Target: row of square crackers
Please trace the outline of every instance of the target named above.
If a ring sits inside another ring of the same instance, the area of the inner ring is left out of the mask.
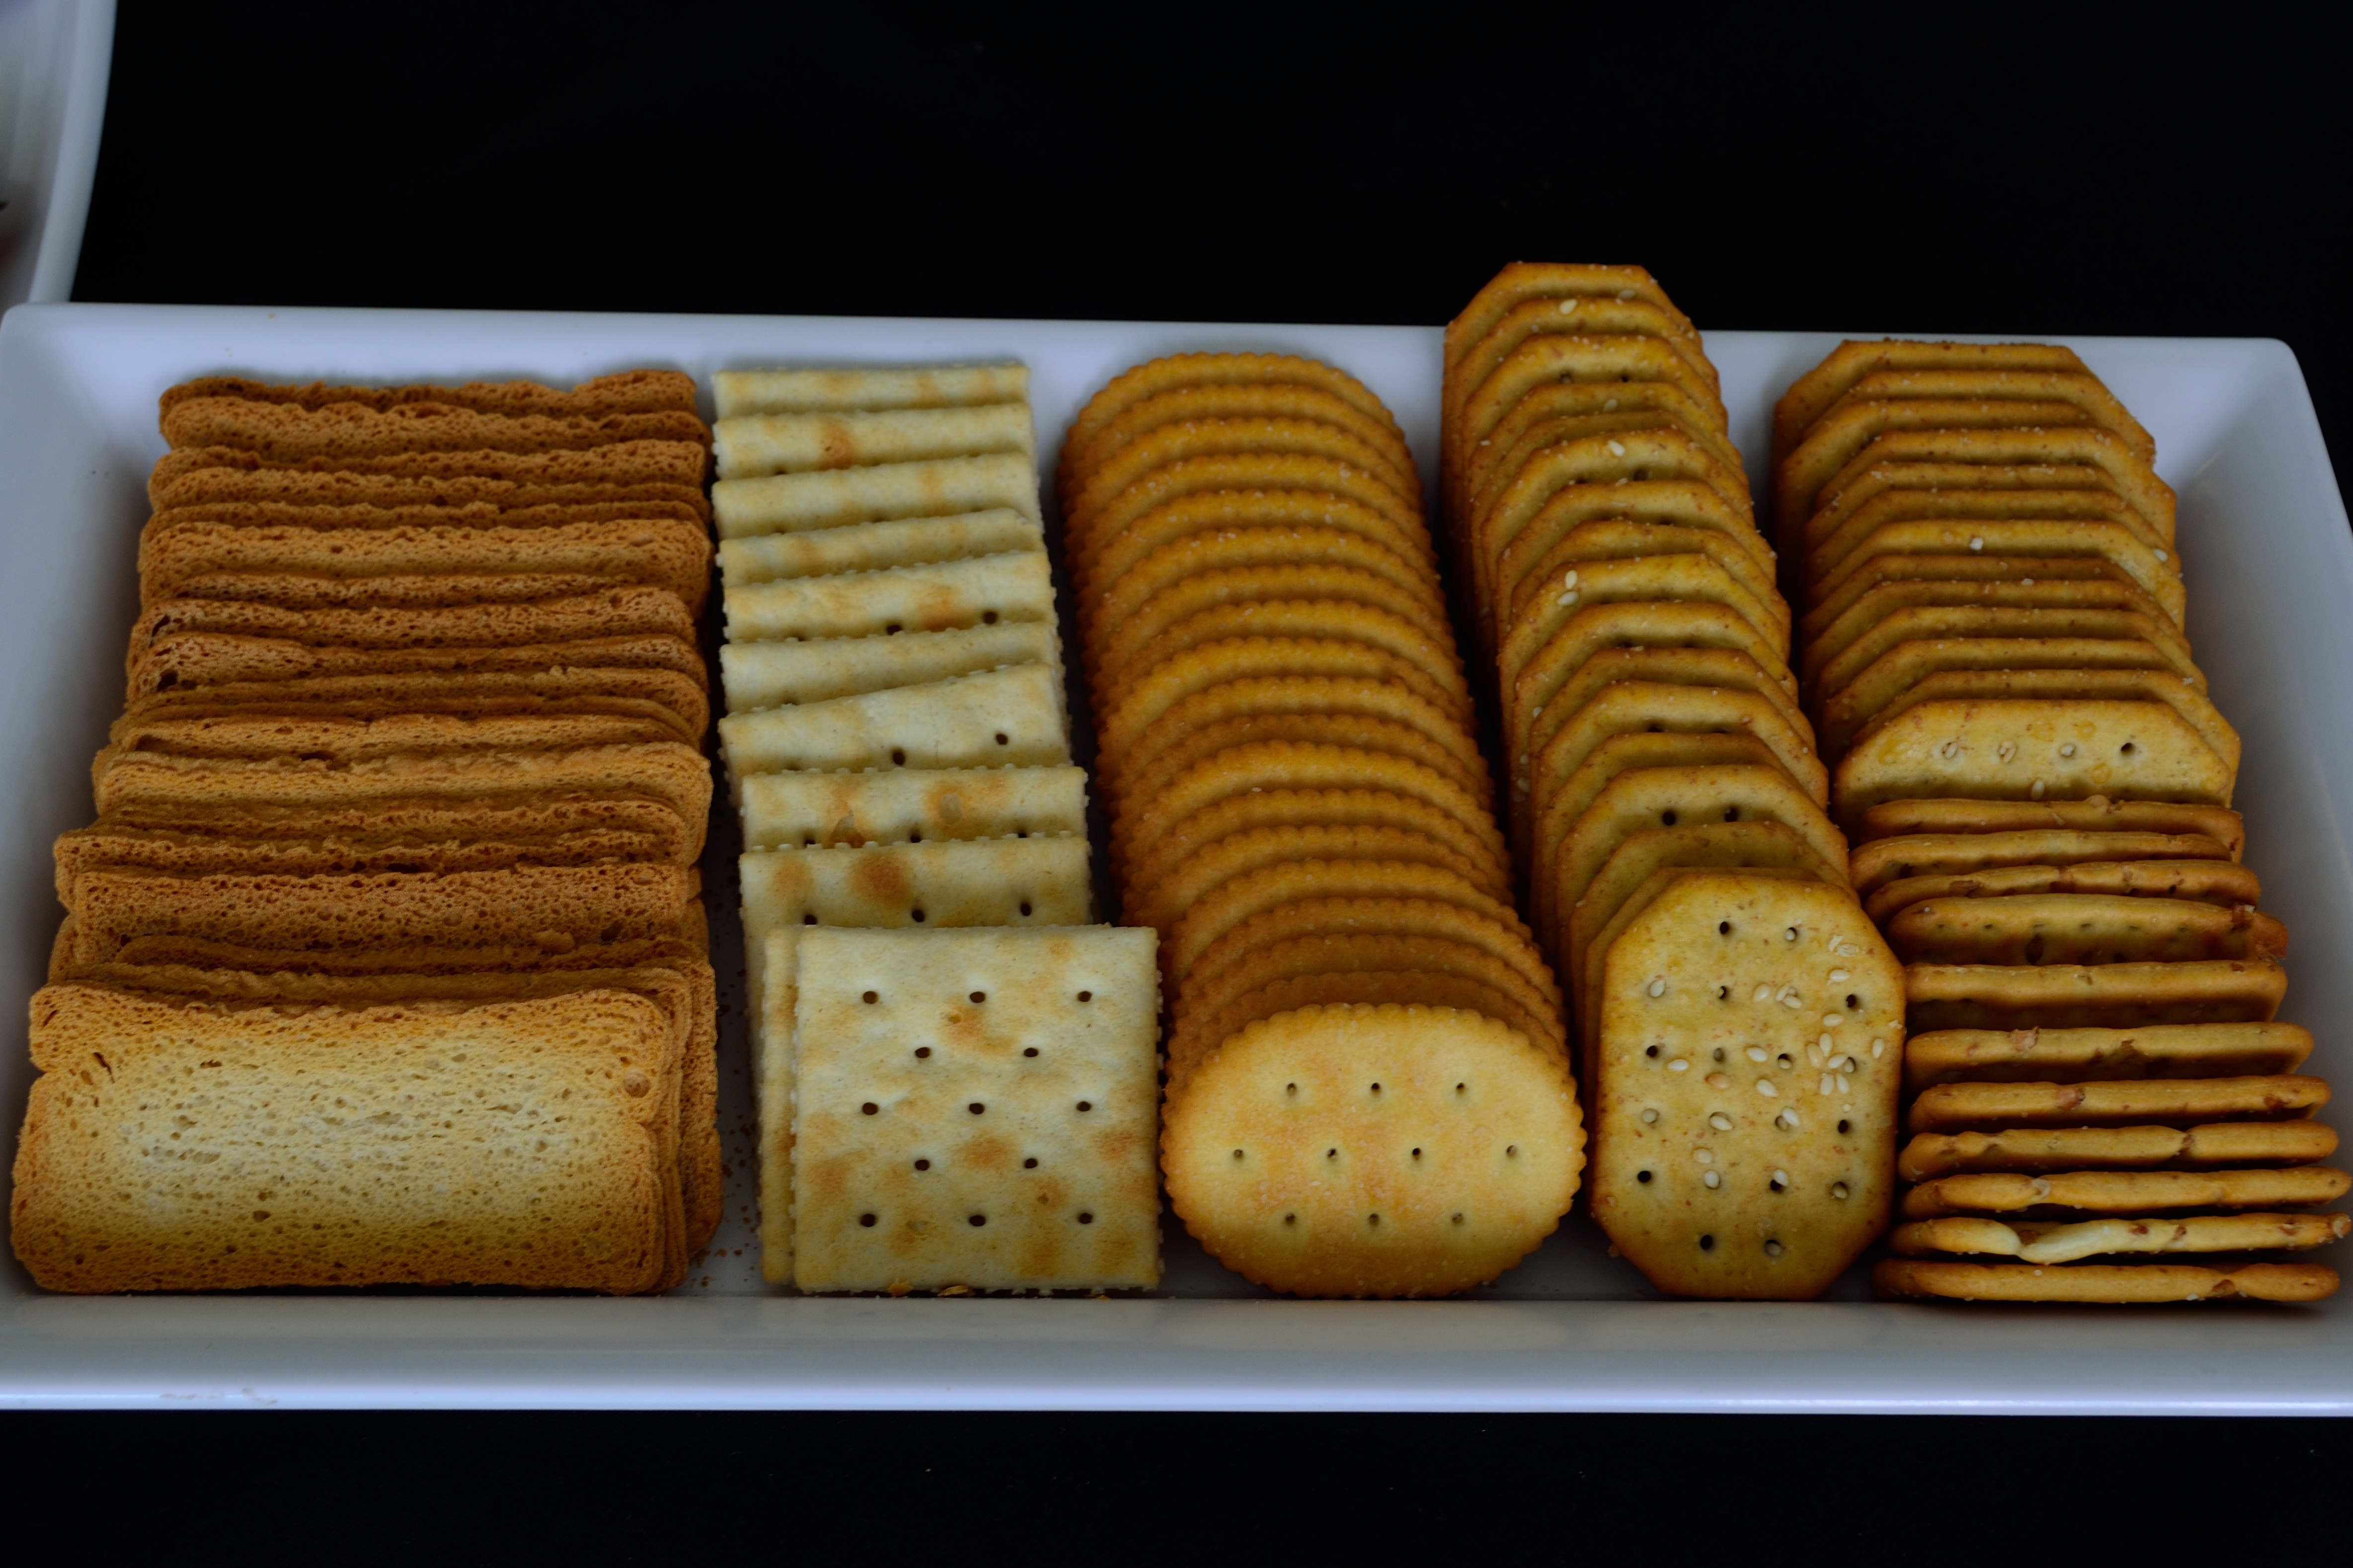
[[[1057,479],[1124,918],[1157,929],[1171,1023],[1164,1169],[1173,1205],[1210,1253],[1254,1281],[1303,1295],[1446,1294],[1493,1279],[1552,1231],[1574,1192],[1583,1145],[1567,1067],[1558,989],[1513,907],[1508,860],[1409,450],[1384,405],[1345,372],[1293,356],[1195,353],[1150,362],[1113,380],[1078,414],[1064,444]]]
[[[699,742],[709,714],[693,617],[705,591],[708,438],[686,376],[644,370],[560,390],[522,383],[439,387],[281,386],[216,377],[171,388],[140,549],[141,609],[126,659],[127,709],[91,769],[98,819],[57,841],[57,891],[69,910],[35,1014],[36,1084],[19,1166],[16,1247],[44,1284],[76,1290],[460,1282],[628,1291],[676,1285],[719,1218],[714,994],[695,873],[712,790]],[[284,1118],[328,1094],[340,1113]]]
[[[2243,828],[2229,808],[2240,748],[2189,651],[2172,492],[2153,474],[2154,440],[2070,350],[2037,345],[1889,342],[1845,343],[1793,385],[1775,410],[1775,482],[1785,556],[1803,605],[1799,667],[1834,772],[1834,807],[1855,835],[1854,885],[1908,969],[1907,1131],[1899,1173],[1914,1182],[1877,1280],[1886,1294],[2057,1300],[2312,1300],[2336,1289],[2336,1274],[2296,1255],[2344,1235],[2353,1219],[2319,1211],[2353,1182],[2323,1163],[2337,1140],[2311,1118],[2327,1086],[2300,1071],[2310,1036],[2272,1020],[2284,990],[2285,931],[2256,910],[2261,887],[2239,860]]]
[[[1641,268],[1527,264],[1509,266],[1473,298],[1446,332],[1444,491],[1453,544],[1484,652],[1492,657],[1511,782],[1510,813],[1533,926],[1574,999],[1592,1150],[1591,1207],[1617,1249],[1668,1293],[1802,1299],[1820,1293],[1885,1226],[1904,1005],[1901,970],[1848,890],[1845,840],[1823,811],[1829,783],[1788,661],[1792,623],[1699,333]]]
[[[719,729],[744,826],[743,905],[760,1105],[762,1268],[767,1279],[813,1291],[1145,1289],[1158,1280],[1155,1132],[1157,989],[1150,933],[1093,926],[1084,773],[1071,762],[1055,589],[1043,539],[1026,367],[987,365],[890,370],[725,372],[717,378],[715,520],[727,639],[721,655],[728,711]]]

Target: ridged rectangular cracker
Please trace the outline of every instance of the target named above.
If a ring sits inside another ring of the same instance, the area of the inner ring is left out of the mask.
[[[815,639],[958,629],[1003,622],[1050,620],[1055,614],[1054,590],[1044,552],[1036,549],[936,563],[729,586],[723,592],[727,635],[731,643],[786,639]]]
[[[1050,931],[875,931],[818,929],[802,935],[798,955],[795,1153],[796,1281],[804,1290],[1152,1289],[1159,1281],[1156,1120],[1157,973],[1155,933],[1147,928],[1094,927]]]
[[[1030,412],[1026,403],[1002,403],[971,407],[755,415],[722,418],[712,431],[718,475],[723,480],[1011,452],[1034,460],[1035,442]]]
[[[2136,1029],[1948,1030],[1915,1035],[1906,1046],[1905,1087],[1915,1092],[1938,1083],[1967,1081],[2074,1082],[2142,1078],[2192,1079],[2296,1071],[2315,1045],[2310,1031],[2289,1023],[2252,1023],[2150,1026]]]
[[[754,775],[742,783],[744,837],[747,848],[829,847],[895,843],[1085,834],[1086,773],[1076,766],[934,769],[904,769],[855,773],[797,773]]]
[[[773,533],[723,541],[716,552],[724,584],[731,588],[758,583],[922,564],[1044,548],[1042,526],[1036,518],[1008,507],[970,513],[857,523],[796,533]]]
[[[717,413],[723,419],[749,415],[863,410],[955,407],[1027,401],[1029,383],[1029,367],[1019,363],[965,366],[721,371],[712,377]]]
[[[902,687],[924,685],[1008,666],[1040,664],[1060,668],[1060,649],[1055,622],[1051,618],[977,626],[960,630],[881,634],[868,637],[723,645],[720,650],[721,673],[728,709],[733,713],[850,697]]]
[[[1035,462],[1018,452],[989,455],[719,481],[712,488],[714,519],[721,540],[837,527],[858,522],[956,514],[1007,507],[1032,517],[1040,516]]]

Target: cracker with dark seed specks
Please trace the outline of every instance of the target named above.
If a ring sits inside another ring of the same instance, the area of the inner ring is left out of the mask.
[[[1907,1129],[1915,1134],[1968,1129],[2055,1127],[2080,1128],[2186,1124],[2203,1125],[2246,1120],[2275,1120],[2308,1117],[2329,1101],[2329,1090],[2324,1079],[2306,1075],[2265,1075],[2185,1079],[2147,1079],[2063,1084],[2030,1082],[1949,1083],[1926,1088],[1915,1100],[1907,1117]]]
[[[1923,1133],[1911,1139],[1898,1157],[1897,1173],[1905,1181],[1922,1182],[1957,1173],[1980,1172],[2064,1172],[2090,1168],[2149,1169],[2306,1163],[2329,1157],[2337,1149],[2337,1135],[2323,1122],[2297,1120],[2211,1124],[2184,1129],[2159,1127],[2013,1129],[1997,1132]]]
[[[2291,1024],[2272,1022],[2152,1026],[2136,1029],[1962,1029],[1915,1034],[1906,1047],[1906,1088],[1915,1091],[1940,1083],[1968,1081],[2081,1082],[2143,1078],[2192,1079],[2295,1073],[2310,1055],[2314,1043],[2310,1031]]]
[[[2315,1264],[2251,1264],[2226,1270],[2172,1264],[2081,1265],[2048,1268],[2019,1264],[1989,1265],[1888,1258],[1875,1266],[1873,1285],[1886,1299],[1924,1298],[2031,1302],[2138,1303],[2236,1299],[2307,1303],[2333,1296],[2340,1282],[2335,1270]]]
[[[2193,1208],[2273,1208],[2332,1202],[2353,1187],[2353,1174],[2317,1165],[2278,1170],[2077,1172],[2042,1176],[2013,1173],[1990,1173],[1947,1176],[1909,1189],[1900,1209],[1905,1219],[1931,1219],[1953,1215],[2057,1210],[2116,1215]]]

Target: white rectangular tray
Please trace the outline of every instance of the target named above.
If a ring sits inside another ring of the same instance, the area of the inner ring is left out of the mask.
[[[740,995],[726,995],[723,1046],[732,1189],[727,1224],[692,1283],[665,1299],[617,1300],[454,1293],[85,1299],[39,1293],[11,1258],[0,1265],[0,1404],[115,1405],[1154,1407],[1981,1411],[2353,1412],[2353,1292],[2318,1308],[2032,1309],[1894,1306],[1870,1301],[1859,1270],[1814,1305],[1660,1302],[1578,1210],[1538,1254],[1473,1300],[1420,1304],[1272,1301],[1213,1264],[1171,1223],[1166,1290],[1154,1300],[813,1300],[767,1290],[757,1280]],[[46,305],[9,312],[0,340],[0,797],[10,804],[0,838],[0,1116],[12,1146],[30,1072],[19,1024],[61,915],[50,886],[50,838],[90,817],[88,763],[121,702],[121,651],[137,601],[133,553],[163,389],[195,374],[389,382],[526,377],[559,384],[638,365],[672,365],[703,379],[723,367],[1019,359],[1032,366],[1040,451],[1051,454],[1080,403],[1129,364],[1172,351],[1233,349],[1303,353],[1359,374],[1393,409],[1427,478],[1435,472],[1440,339],[1436,329],[320,310]],[[2337,1022],[2353,1012],[2353,539],[2298,368],[2276,342],[2069,340],[2157,437],[2160,472],[2178,488],[2191,637],[2220,706],[2245,738],[2240,798],[2266,904],[2295,933],[2287,1016],[2316,1028],[2315,1071],[2353,1082],[2353,1050]],[[1772,398],[1838,341],[1829,334],[1709,333],[1740,449],[1762,454]],[[738,983],[731,882],[713,878],[714,942],[724,987]]]

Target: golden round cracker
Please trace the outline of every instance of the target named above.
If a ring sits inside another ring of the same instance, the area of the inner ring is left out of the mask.
[[[1915,964],[1906,971],[1911,1022],[1922,1032],[1958,1028],[2131,1027],[2150,1025],[2263,1022],[2274,1017],[2285,989],[2285,972],[2272,960],[2021,966]]]
[[[1272,382],[1199,384],[1173,388],[1134,402],[1090,439],[1083,448],[1066,447],[1056,476],[1058,492],[1066,498],[1082,490],[1088,479],[1134,441],[1167,425],[1202,419],[1278,418],[1310,420],[1337,426],[1384,454],[1398,471],[1411,471],[1412,460],[1399,432],[1390,419],[1370,414],[1332,392],[1298,383]]]
[[[1267,526],[1335,528],[1359,535],[1436,572],[1427,532],[1402,527],[1391,516],[1340,496],[1320,490],[1210,490],[1182,495],[1137,517],[1103,542],[1101,551],[1084,559],[1073,554],[1068,562],[1070,575],[1082,599],[1098,578],[1111,580],[1150,553],[1181,538],[1233,528]]]
[[[1443,864],[1365,858],[1282,860],[1256,864],[1203,888],[1161,943],[1166,970],[1172,979],[1179,979],[1240,928],[1279,909],[1316,900],[1398,899],[1451,906],[1514,932],[1541,973],[1530,937],[1511,907],[1478,889],[1458,870]],[[1541,988],[1552,988],[1548,971],[1539,983]]]
[[[2190,1208],[2272,1208],[2333,1202],[2353,1188],[2353,1175],[2320,1165],[2284,1169],[2203,1172],[2073,1172],[2038,1177],[2014,1172],[1947,1176],[1910,1189],[1902,1200],[1901,1212],[1906,1219],[1930,1219],[1961,1214],[2059,1210],[2125,1215]]]
[[[1204,977],[1199,971],[1178,989],[1169,1051],[1197,1061],[1210,1044],[1220,1042],[1251,1021],[1243,1000],[1278,984],[1329,974],[1425,973],[1481,984],[1504,999],[1514,1010],[1505,1018],[1537,1039],[1561,1040],[1557,1007],[1517,973],[1482,946],[1444,937],[1318,931],[1241,953],[1223,973]]]
[[[1173,540],[1119,570],[1098,578],[1082,602],[1090,636],[1122,637],[1143,606],[1191,577],[1223,571],[1295,569],[1316,566],[1350,569],[1374,575],[1442,621],[1444,608],[1436,576],[1427,563],[1350,531],[1313,526],[1241,525],[1198,532]],[[1301,594],[1294,597],[1321,597],[1333,595]]]
[[[1739,584],[1778,621],[1779,637],[1786,642],[1791,626],[1789,608],[1778,592],[1770,564],[1761,564],[1741,545],[1715,531],[1630,522],[1620,518],[1590,521],[1563,535],[1527,572],[1503,586],[1496,626],[1507,629],[1535,595],[1570,568],[1588,563],[1651,556],[1704,554]]]
[[[1099,711],[1098,738],[1100,753],[1124,755],[1151,725],[1185,699],[1208,688],[1234,680],[1283,677],[1392,680],[1419,692],[1430,700],[1443,700],[1442,691],[1426,672],[1383,648],[1350,639],[1250,637],[1202,644],[1187,648],[1149,669]]]
[[[1481,912],[1448,900],[1430,900],[1393,896],[1347,897],[1318,889],[1314,896],[1277,905],[1250,916],[1213,942],[1189,968],[1179,973],[1182,984],[1200,994],[1255,953],[1306,936],[1349,935],[1442,939],[1477,948],[1503,965],[1545,1006],[1557,1012],[1562,1002],[1557,984],[1516,917]]]
[[[1721,442],[1718,459],[1738,468],[1738,456],[1704,407],[1678,386],[1664,381],[1608,384],[1557,383],[1533,387],[1491,431],[1464,448],[1461,468],[1451,473],[1446,497],[1451,511],[1460,514],[1500,465],[1518,466],[1512,454],[1533,431],[1566,420],[1609,416],[1648,414],[1670,416],[1704,442]]]
[[[1343,372],[1298,356],[1250,353],[1187,353],[1162,357],[1131,368],[1106,384],[1074,417],[1065,439],[1065,451],[1083,449],[1126,410],[1154,396],[1187,387],[1292,384],[1310,387],[1335,395],[1375,421],[1394,430],[1395,423],[1383,405],[1361,382]]]
[[[1459,818],[1500,859],[1504,842],[1482,803],[1441,773],[1399,757],[1359,750],[1276,742],[1255,744],[1208,757],[1175,777],[1155,796],[1124,799],[1113,827],[1113,851],[1119,865],[1154,856],[1165,838],[1181,844],[1182,824],[1232,795],[1274,791],[1370,789],[1419,800]]]
[[[1098,775],[1112,781],[1135,780],[1134,791],[1145,798],[1154,792],[1151,777],[1236,742],[1232,725],[1248,722],[1268,727],[1267,738],[1305,739],[1305,734],[1276,735],[1272,730],[1293,721],[1313,721],[1339,731],[1346,725],[1378,725],[1366,733],[1388,736],[1391,729],[1411,731],[1417,741],[1367,746],[1430,759],[1430,765],[1453,775],[1477,798],[1490,799],[1493,786],[1475,738],[1451,711],[1441,710],[1401,685],[1388,681],[1274,677],[1214,686],[1180,701],[1140,736],[1114,768],[1099,760]]]
[[[1565,570],[1546,581],[1501,637],[1496,667],[1504,689],[1514,689],[1520,675],[1577,617],[1601,604],[1700,603],[1720,605],[1747,623],[1755,635],[1745,646],[1766,649],[1760,663],[1779,658],[1787,627],[1759,601],[1704,553],[1586,563]]]
[[[1251,745],[1272,742],[1321,745],[1374,752],[1401,758],[1445,776],[1476,801],[1488,801],[1493,790],[1481,764],[1475,773],[1462,753],[1471,742],[1456,730],[1456,744],[1450,748],[1419,728],[1357,714],[1304,713],[1250,713],[1173,733],[1168,749],[1146,754],[1142,746],[1122,798],[1153,800],[1176,778],[1210,757]]]
[[[1865,900],[1866,913],[1883,925],[1902,911],[1925,900],[2005,897],[2030,894],[2077,893],[2117,897],[2189,900],[2231,909],[2251,909],[2260,900],[2260,884],[2254,874],[2242,866],[2219,859],[2089,862],[2066,867],[2031,865],[2002,867],[1969,873],[1915,876],[1885,883]]]
[[[1461,666],[1450,639],[1434,637],[1416,621],[1360,604],[1335,600],[1252,601],[1212,606],[1165,630],[1128,659],[1120,686],[1103,689],[1102,710],[1114,710],[1145,672],[1157,669],[1186,651],[1208,644],[1244,639],[1326,640],[1362,643],[1394,656],[1409,674],[1399,677],[1415,693],[1467,726],[1472,723],[1474,709]]]
[[[2057,826],[2046,816],[2042,826],[2009,827],[1979,832],[1896,831],[1860,840],[1849,858],[1850,871],[1856,892],[1866,899],[1894,881],[1919,877],[1979,873],[2008,867],[2068,868],[2085,863],[2184,861],[2200,862],[2229,858],[2224,841],[2200,833],[2139,830],[2128,827]],[[1898,829],[1920,826],[1918,821],[1896,820],[1890,825]],[[2090,823],[2111,820],[2106,816],[2081,814]],[[2167,826],[2189,827],[2193,822],[2166,821]],[[1873,826],[1866,813],[1865,834]]]
[[[1389,824],[1287,824],[1241,832],[1206,846],[1181,862],[1160,889],[1161,904],[1125,910],[1131,922],[1150,924],[1168,933],[1162,952],[1197,952],[1202,941],[1184,933],[1222,931],[1221,916],[1204,913],[1200,926],[1185,927],[1193,910],[1222,899],[1224,908],[1254,911],[1251,893],[1227,894],[1226,889],[1273,868],[1297,865],[1318,868],[1336,887],[1354,887],[1352,868],[1367,865],[1415,897],[1438,898],[1453,883],[1423,872],[1444,873],[1488,901],[1470,907],[1507,907],[1494,898],[1478,862],[1435,837]]]
[[[1437,1006],[1341,1005],[1300,1008],[1253,1025],[1206,1059],[1166,1114],[1160,1150],[1172,1207],[1207,1250],[1237,1273],[1271,1289],[1306,1296],[1434,1297],[1473,1288],[1511,1268],[1551,1234],[1572,1202],[1583,1163],[1584,1134],[1572,1087],[1560,1062],[1493,1018]]]
[[[1414,1005],[1451,1008],[1493,1019],[1568,1069],[1560,1043],[1546,1023],[1493,987],[1441,970],[1380,968],[1336,970],[1281,979],[1239,997],[1218,1016],[1204,1020],[1198,1030],[1171,1039],[1168,1051],[1169,1100],[1173,1104],[1185,1095],[1194,1075],[1220,1047],[1251,1025],[1290,1011],[1333,1005]]]
[[[1198,614],[1228,604],[1317,602],[1361,604],[1414,624],[1435,641],[1448,637],[1445,614],[1433,587],[1401,587],[1392,572],[1374,572],[1346,563],[1353,552],[1342,551],[1322,560],[1305,551],[1282,563],[1250,564],[1177,574],[1183,562],[1166,563],[1173,577],[1154,596],[1140,603],[1113,603],[1101,611],[1089,644],[1098,656],[1092,662],[1106,680],[1117,683],[1154,637]],[[1245,558],[1266,541],[1238,541],[1231,550],[1200,552],[1203,565],[1222,556]],[[1127,582],[1148,586],[1133,575]]]
[[[1421,488],[1410,470],[1399,470],[1380,449],[1340,428],[1306,419],[1197,419],[1159,427],[1125,447],[1088,479],[1084,488],[1071,498],[1066,519],[1076,538],[1091,541],[1102,536],[1094,522],[1116,498],[1156,471],[1189,459],[1254,455],[1320,458],[1356,468],[1371,476],[1408,509],[1419,508]]]
[[[1289,491],[1328,494],[1374,511],[1425,548],[1429,536],[1417,500],[1404,499],[1368,470],[1326,458],[1297,454],[1258,452],[1193,458],[1174,461],[1144,476],[1086,520],[1066,516],[1070,559],[1093,559],[1134,522],[1158,509],[1187,497],[1225,492]]]
[[[1227,838],[1262,828],[1287,826],[1391,827],[1431,840],[1467,866],[1473,883],[1499,900],[1510,898],[1506,867],[1485,839],[1457,816],[1420,800],[1371,789],[1280,790],[1229,797],[1176,826],[1153,857],[1126,868],[1124,881],[1125,909],[1155,910],[1154,924],[1163,926],[1183,917],[1187,906],[1173,896],[1189,879],[1187,862]]]
[[[2314,1263],[2255,1263],[2223,1270],[2180,1264],[2130,1264],[2043,1267],[2021,1264],[1991,1265],[1889,1258],[1873,1266],[1873,1286],[1882,1298],[2056,1303],[2127,1304],[2240,1299],[2262,1301],[2305,1303],[2325,1300],[2335,1294],[2340,1283],[2337,1271]]]

